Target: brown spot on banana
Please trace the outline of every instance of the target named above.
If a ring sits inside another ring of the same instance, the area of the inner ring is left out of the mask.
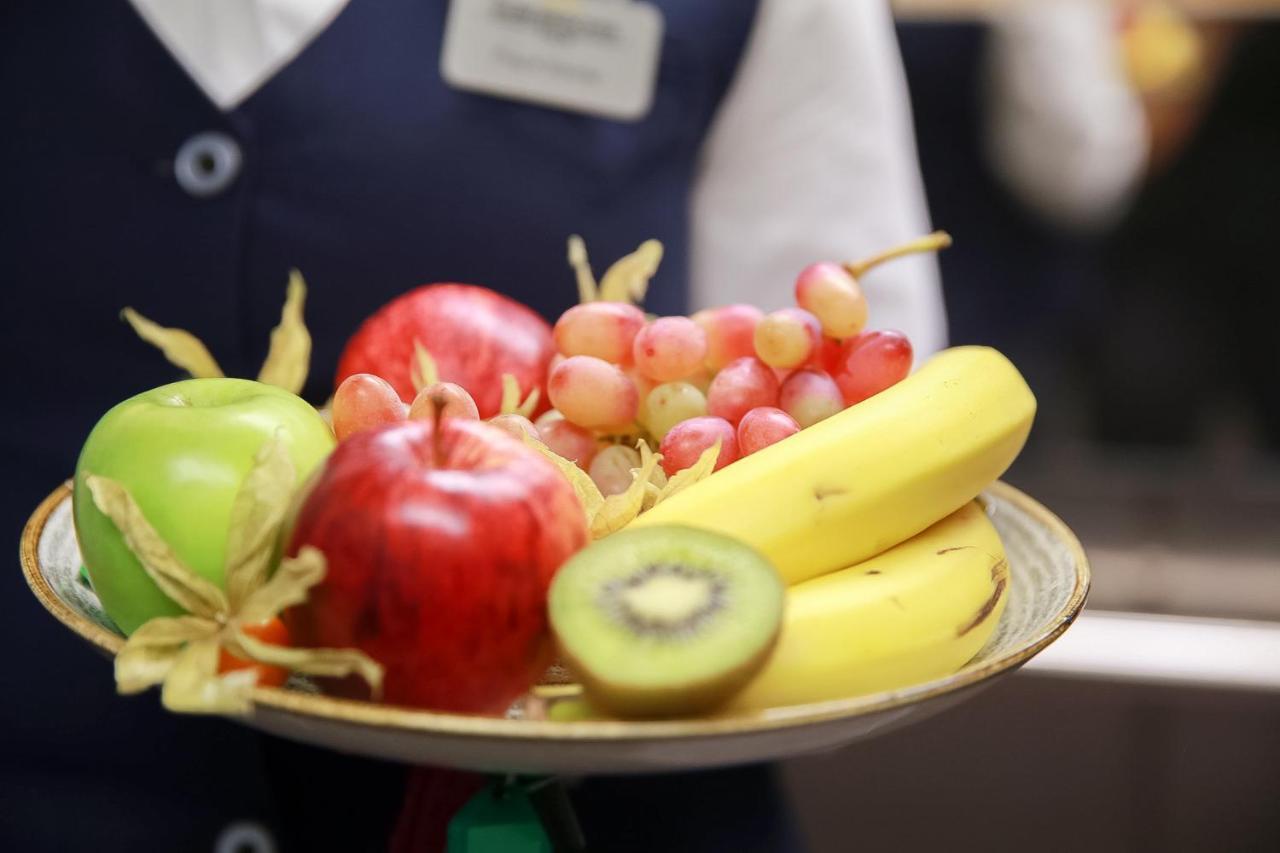
[[[813,495],[819,503],[829,498],[836,497],[845,494],[848,490],[838,487],[827,487],[819,486],[814,488]]]
[[[1008,565],[1006,560],[1000,558],[992,565],[991,576],[995,587],[990,597],[981,605],[972,618],[957,629],[957,637],[962,637],[982,624],[992,613],[1006,590],[1008,582]]]

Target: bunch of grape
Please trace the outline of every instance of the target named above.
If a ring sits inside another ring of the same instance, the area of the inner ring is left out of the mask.
[[[910,373],[913,355],[910,341],[898,331],[866,331],[867,302],[855,276],[838,263],[815,263],[802,271],[795,284],[796,305],[766,314],[754,306],[738,304],[703,310],[690,317],[672,316],[649,320],[639,307],[620,302],[590,302],[573,307],[561,316],[553,329],[559,353],[552,362],[547,388],[552,409],[533,424],[544,444],[588,471],[605,495],[625,489],[640,458],[631,446],[637,434],[657,442],[663,469],[669,476],[693,464],[705,450],[720,442],[716,469],[779,441],[893,385]]]
[[[550,363],[546,389],[553,408],[533,421],[518,413],[501,414],[489,421],[518,438],[530,435],[587,472],[605,496],[626,491],[641,460],[636,444],[641,437],[659,449],[663,471],[669,476],[694,464],[707,449],[719,444],[715,470],[788,437],[905,379],[913,363],[912,345],[902,332],[866,329],[869,306],[857,279],[873,266],[901,255],[946,247],[951,239],[940,231],[856,263],[815,262],[800,272],[794,287],[796,305],[768,313],[740,303],[704,310],[693,315],[650,318],[636,305],[618,301],[586,301],[566,311],[553,327],[558,352]],[[358,374],[341,383],[333,402],[333,422],[338,438],[386,422],[443,415],[478,418],[476,405],[464,388],[448,382],[427,383],[410,406],[402,403],[391,386],[374,375]]]

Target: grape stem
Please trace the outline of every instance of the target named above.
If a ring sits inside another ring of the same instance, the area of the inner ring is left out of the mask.
[[[859,261],[843,263],[843,268],[855,278],[860,278],[871,269],[890,260],[913,254],[939,251],[952,245],[952,238],[947,232],[939,230],[925,236],[878,253]]]

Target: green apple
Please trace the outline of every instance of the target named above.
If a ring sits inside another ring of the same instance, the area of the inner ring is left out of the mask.
[[[127,548],[112,521],[98,510],[84,482],[88,474],[110,478],[125,486],[149,522],[191,569],[222,587],[231,505],[261,446],[275,435],[287,446],[299,484],[326,458],[336,442],[329,427],[312,406],[290,392],[254,381],[229,378],[184,380],[145,392],[113,406],[95,426],[82,449],[76,469],[73,510],[76,531],[85,567],[107,614],[127,635],[154,616],[179,615],[182,609],[161,592]]]

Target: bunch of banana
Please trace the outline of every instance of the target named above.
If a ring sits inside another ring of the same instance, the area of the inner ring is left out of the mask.
[[[838,698],[899,687],[953,672],[971,658],[990,637],[1008,598],[1009,576],[999,536],[974,498],[1005,471],[1023,447],[1035,413],[1035,397],[1008,359],[989,348],[963,347],[944,351],[897,385],[796,435],[741,460],[642,514],[632,525],[679,524],[713,530],[747,542],[772,560],[789,585],[783,628],[770,662],[729,704],[733,710],[753,709]]]

